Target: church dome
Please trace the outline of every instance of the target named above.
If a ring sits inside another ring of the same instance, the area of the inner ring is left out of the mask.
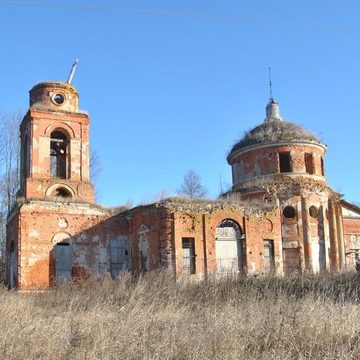
[[[280,116],[278,103],[274,99],[270,99],[270,101],[266,108],[266,118],[262,124],[247,132],[244,135],[231,149],[230,154],[238,150],[255,145],[269,145],[273,143],[313,143],[322,145],[321,141],[312,133],[298,125],[283,120]]]

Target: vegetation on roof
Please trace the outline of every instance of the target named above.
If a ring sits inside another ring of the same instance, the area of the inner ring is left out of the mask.
[[[257,144],[266,144],[276,142],[293,142],[297,141],[304,142],[315,142],[319,143],[320,141],[314,134],[298,125],[276,119],[265,122],[251,130],[244,133],[244,135],[233,147],[230,152],[230,153],[239,149]]]
[[[173,211],[209,212],[211,212],[220,209],[227,209],[237,211],[241,210],[245,213],[252,214],[259,214],[271,210],[274,206],[267,206],[263,204],[263,202],[256,200],[245,200],[241,199],[241,194],[237,193],[229,193],[215,200],[207,199],[197,199],[177,196],[168,198],[152,203],[153,204],[142,205],[129,210],[130,213],[147,207],[164,208]]]
[[[33,86],[33,88],[29,91],[32,91],[38,88],[50,86],[53,87],[63,88],[68,89],[73,91],[76,90],[75,86],[66,82],[58,81],[42,81],[44,82],[40,82]]]
[[[30,109],[33,110],[43,111],[57,113],[75,114],[88,115],[88,112],[83,110],[77,109],[79,110],[73,111],[72,111],[56,108],[52,108],[41,101],[39,101],[31,104]]]

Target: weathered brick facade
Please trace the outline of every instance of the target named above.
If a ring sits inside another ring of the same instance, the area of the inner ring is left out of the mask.
[[[89,178],[89,116],[78,109],[78,93],[72,85],[58,81],[37,84],[30,92],[30,108],[21,125],[21,185],[18,204],[9,215],[7,242],[7,280],[10,288],[31,289],[47,288],[65,279],[111,274],[115,278],[122,270],[137,273],[155,270],[170,271],[177,277],[194,274],[201,277],[216,273],[221,276],[231,272],[249,274],[284,274],[303,271],[318,272],[334,270],[352,270],[360,249],[360,209],[352,204],[340,200],[339,196],[327,187],[324,171],[324,155],[327,147],[308,132],[282,120],[277,103],[272,98],[267,108],[267,116],[263,124],[253,130],[233,148],[228,158],[233,174],[233,190],[216,201],[173,198],[149,205],[121,211],[115,214],[94,204],[93,188]]]

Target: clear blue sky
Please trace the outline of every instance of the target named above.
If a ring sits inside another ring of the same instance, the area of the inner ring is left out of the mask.
[[[231,170],[226,161],[227,152],[243,132],[262,122],[265,116],[265,106],[268,100],[267,69],[271,65],[275,97],[279,101],[282,116],[317,133],[328,146],[325,166],[329,185],[352,201],[360,201],[360,175],[359,170],[360,134],[360,50],[360,1],[325,0],[240,0],[74,1],[11,1],[0,1],[0,109],[6,112],[26,111],[28,104],[28,90],[38,82],[46,80],[65,80],[74,60],[79,57],[80,62],[73,81],[80,94],[80,106],[91,114],[91,144],[101,157],[102,173],[97,182],[99,202],[106,205],[117,205],[132,200],[134,204],[153,199],[163,190],[175,195],[185,173],[192,168],[198,171],[212,198],[218,196],[220,180],[224,183],[231,183]],[[198,14],[210,16],[188,16]]]

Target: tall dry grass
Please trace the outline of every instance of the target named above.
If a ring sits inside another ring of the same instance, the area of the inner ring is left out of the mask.
[[[360,280],[357,276],[339,275],[326,277],[262,278],[228,278],[219,280],[211,279],[207,282],[175,281],[162,274],[151,274],[135,282],[128,274],[116,280],[91,281],[41,293],[11,293],[4,289],[0,289],[0,359],[220,359],[360,359]]]

